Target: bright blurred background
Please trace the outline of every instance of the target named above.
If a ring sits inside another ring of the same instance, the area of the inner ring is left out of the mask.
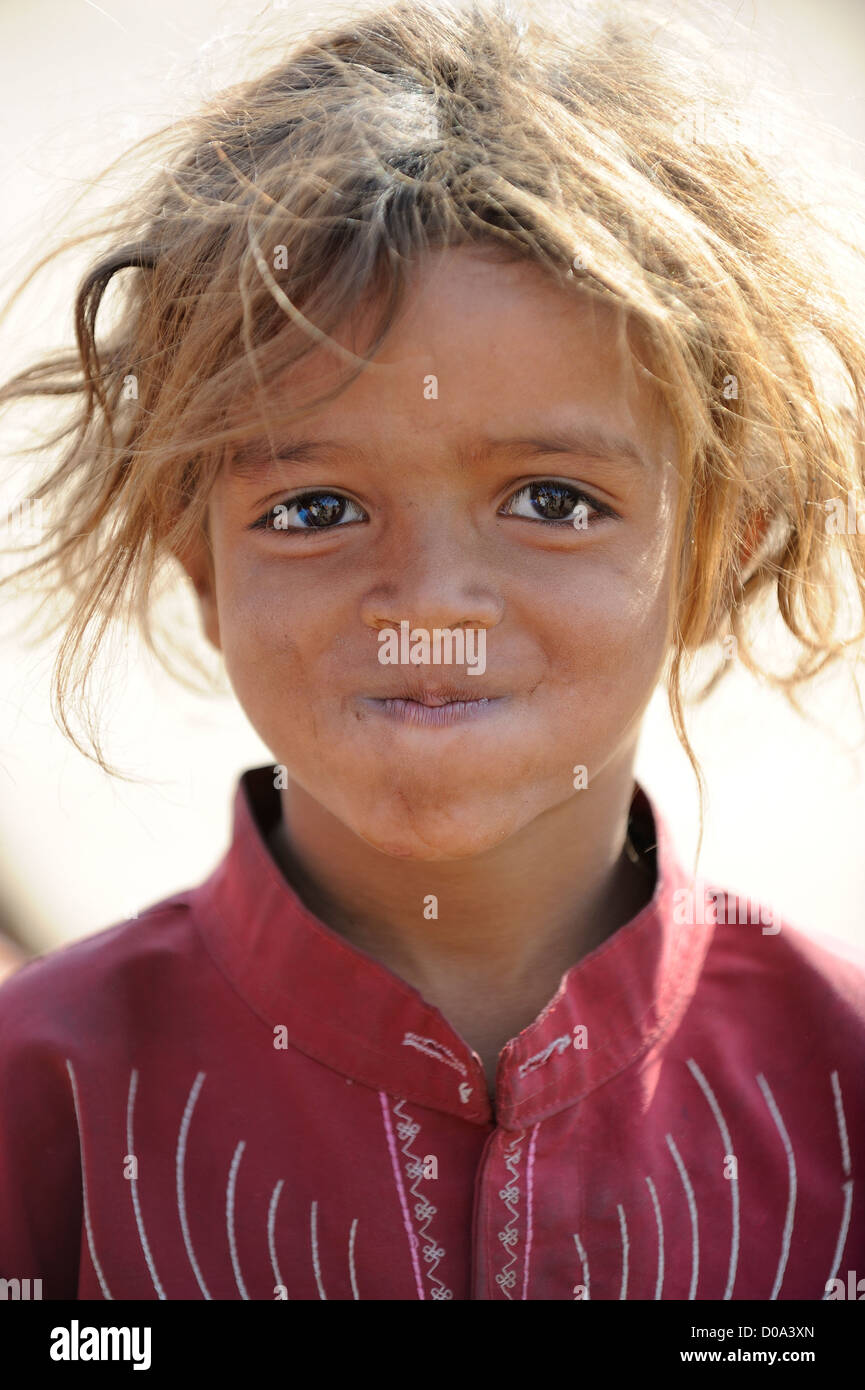
[[[54,723],[48,698],[54,646],[33,646],[16,626],[23,610],[6,598],[0,628],[0,927],[34,951],[45,950],[125,918],[206,876],[227,847],[235,782],[243,768],[272,761],[229,690],[201,697],[172,681],[130,640],[111,673],[106,705],[109,753],[141,779],[137,784],[112,780],[69,745]],[[251,38],[357,12],[357,6],[198,0],[5,0],[0,15],[0,74],[6,131],[0,150],[4,197],[0,221],[0,295],[3,299],[66,228],[67,209],[93,176],[138,138],[195,108],[202,97],[245,74],[242,51]],[[763,900],[805,930],[865,943],[865,726],[855,698],[856,667],[835,672],[804,697],[812,722],[800,720],[781,697],[736,665],[716,695],[688,715],[689,732],[710,786],[700,875]],[[826,129],[827,157],[865,173],[865,7],[860,0],[717,0],[717,43],[781,63],[809,125]],[[43,273],[0,328],[0,375],[3,379],[49,348],[70,343],[73,288],[90,252]],[[658,694],[646,718],[637,775],[660,805],[687,862],[696,844],[696,792],[690,767],[674,736],[664,697]],[[13,412],[3,420],[0,504],[21,495]],[[691,7],[668,0],[671,19]],[[107,196],[115,197],[123,185],[109,176]],[[197,621],[187,594],[187,621]]]

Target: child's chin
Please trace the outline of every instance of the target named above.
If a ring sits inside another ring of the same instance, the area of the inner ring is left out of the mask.
[[[471,823],[461,824],[457,821],[444,825],[439,822],[426,825],[420,820],[410,829],[407,824],[383,826],[355,826],[355,830],[365,842],[382,853],[394,858],[429,862],[469,858],[497,848],[512,832],[511,827],[505,830],[499,825],[485,825],[475,817]]]

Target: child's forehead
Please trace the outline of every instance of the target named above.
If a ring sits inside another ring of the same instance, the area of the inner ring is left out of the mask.
[[[533,262],[507,260],[469,247],[429,253],[411,269],[396,318],[372,359],[349,383],[345,357],[355,354],[358,367],[370,347],[379,321],[381,300],[370,294],[330,332],[337,350],[317,343],[276,377],[262,398],[267,410],[305,407],[304,424],[322,428],[339,421],[348,430],[374,419],[377,432],[405,424],[435,430],[461,422],[470,433],[483,420],[509,418],[514,426],[546,414],[562,418],[571,406],[602,417],[613,414],[621,425],[652,433],[667,423],[665,403],[656,387],[648,345],[636,321],[617,302],[606,302],[567,283],[560,284]],[[328,393],[330,399],[316,407],[315,397]]]

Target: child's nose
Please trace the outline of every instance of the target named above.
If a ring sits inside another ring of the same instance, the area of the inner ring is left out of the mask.
[[[492,574],[477,553],[477,546],[454,551],[446,546],[433,545],[401,554],[386,576],[371,585],[361,601],[361,618],[366,625],[377,631],[386,626],[398,627],[401,621],[407,620],[416,628],[494,627],[502,619],[504,600]]]
[[[375,631],[407,621],[415,627],[494,627],[502,618],[504,604],[500,576],[494,569],[494,560],[461,498],[457,503],[443,491],[404,509],[398,537],[380,553],[380,566],[362,601],[362,620]]]
[[[440,587],[406,589],[403,585],[387,593],[367,596],[362,604],[362,621],[375,632],[387,627],[398,629],[401,622],[407,621],[413,629],[424,629],[493,628],[501,619],[502,606],[492,595],[476,588],[469,590],[450,583],[445,591]]]

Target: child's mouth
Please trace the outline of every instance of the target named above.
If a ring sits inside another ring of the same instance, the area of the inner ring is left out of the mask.
[[[364,702],[372,706],[387,717],[399,722],[426,727],[440,727],[450,725],[486,714],[497,709],[503,702],[501,697],[475,696],[472,692],[461,689],[440,687],[433,690],[415,689],[412,694],[393,697],[367,697]]]

